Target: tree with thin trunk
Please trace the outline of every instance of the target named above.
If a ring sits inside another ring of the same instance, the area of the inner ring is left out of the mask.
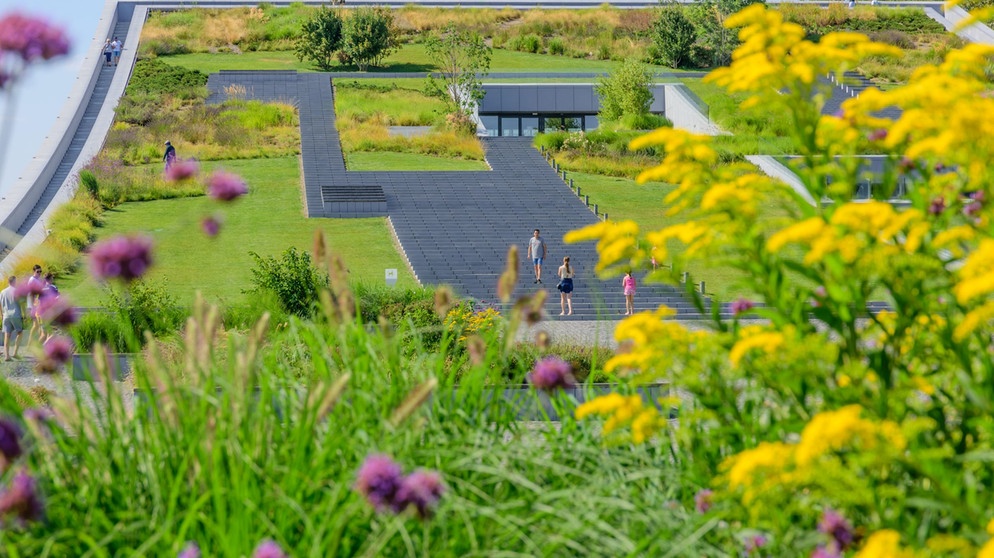
[[[433,34],[426,42],[426,51],[430,59],[442,74],[439,78],[428,75],[428,90],[449,100],[455,111],[471,115],[476,105],[484,96],[481,78],[489,72],[491,57],[491,47],[487,45],[480,34],[458,29],[451,22],[441,34]]]

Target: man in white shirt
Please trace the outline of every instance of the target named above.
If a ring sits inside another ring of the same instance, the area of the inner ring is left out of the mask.
[[[546,244],[540,235],[539,229],[533,230],[533,237],[529,240],[527,257],[532,260],[534,267],[535,279],[534,283],[541,284],[541,266],[547,254]]]
[[[15,293],[16,277],[11,276],[8,280],[9,286],[0,292],[0,310],[3,316],[2,321],[2,326],[4,334],[4,349],[5,361],[9,361],[13,358],[17,358],[17,352],[23,327],[23,323],[20,305]],[[10,351],[10,340],[11,334],[15,334],[13,352]]]

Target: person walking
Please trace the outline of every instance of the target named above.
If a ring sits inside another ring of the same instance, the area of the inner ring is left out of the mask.
[[[575,275],[574,269],[570,265],[570,257],[566,256],[563,260],[563,265],[558,268],[558,275],[560,279],[557,289],[561,292],[561,311],[560,315],[573,315],[571,299],[571,294],[573,290],[573,279]]]
[[[176,160],[176,152],[170,141],[165,141],[165,153],[163,159],[165,163],[165,169],[168,171]]]
[[[11,361],[12,358],[17,358],[17,352],[23,330],[23,322],[20,304],[15,293],[16,283],[16,277],[12,276],[8,280],[8,287],[0,291],[0,311],[2,311],[2,325],[4,336],[4,349],[5,361]],[[14,336],[14,342],[13,351],[10,350],[12,333]]]
[[[541,284],[541,268],[543,261],[547,254],[547,248],[543,239],[541,238],[539,229],[534,229],[533,233],[533,237],[529,240],[527,253],[527,257],[531,259],[534,267],[535,279],[533,283],[537,284]]]
[[[625,315],[630,315],[634,314],[634,297],[636,290],[636,282],[632,274],[631,270],[628,270],[622,282],[626,303],[626,310]]]
[[[111,39],[106,39],[103,49],[104,59],[105,57],[105,66],[111,66],[112,54],[113,50],[111,44]]]
[[[35,264],[32,269],[32,275],[28,278],[24,292],[26,292],[26,305],[28,317],[31,322],[31,327],[28,337],[28,343],[34,338],[36,330],[39,332],[39,339],[43,341],[45,337],[44,326],[39,315],[40,303],[40,295],[45,286],[41,265]]]
[[[111,41],[112,53],[113,65],[117,66],[119,62],[123,45],[121,41],[115,36],[112,42]]]

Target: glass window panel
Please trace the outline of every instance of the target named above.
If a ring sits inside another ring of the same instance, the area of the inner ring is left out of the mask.
[[[539,121],[538,117],[521,117],[522,133],[523,136],[535,136],[539,131]]]
[[[508,137],[519,136],[519,127],[520,119],[517,117],[505,117],[503,116],[500,118],[501,122],[501,135]]]
[[[599,118],[595,115],[586,115],[584,118],[585,130],[593,130],[599,127]]]
[[[483,125],[486,130],[488,136],[498,136],[498,116],[494,115],[481,115],[480,119]]]

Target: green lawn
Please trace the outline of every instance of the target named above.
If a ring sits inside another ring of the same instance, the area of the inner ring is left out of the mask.
[[[354,152],[345,154],[347,169],[354,171],[484,171],[489,170],[489,166],[483,161],[435,157],[422,154],[378,151],[376,152]]]
[[[244,298],[243,290],[251,288],[250,278],[253,265],[249,252],[254,251],[263,256],[277,256],[292,245],[308,252],[312,249],[314,230],[325,230],[330,250],[343,256],[353,281],[383,282],[385,268],[396,268],[399,272],[398,288],[415,286],[414,279],[394,246],[383,218],[355,219],[306,219],[303,213],[298,158],[287,158],[226,161],[221,164],[204,163],[205,170],[221,166],[244,177],[250,186],[250,194],[230,205],[224,205],[205,197],[128,203],[107,212],[105,226],[100,229],[100,237],[133,232],[149,233],[156,241],[155,262],[151,278],[168,280],[168,287],[181,303],[190,303],[199,289],[208,299],[233,303]],[[62,279],[62,286],[79,305],[90,306],[102,305],[103,297],[100,286],[84,271]],[[200,219],[215,212],[224,213],[221,234],[211,240],[200,229]]]
[[[256,51],[237,54],[228,52],[214,53],[198,53],[164,56],[160,58],[166,62],[211,74],[222,70],[284,70],[317,71],[310,63],[299,61],[292,51]],[[490,72],[610,72],[621,62],[580,59],[558,56],[494,49]],[[384,66],[370,69],[370,73],[385,72],[430,72],[436,69],[429,61],[422,44],[406,44],[385,59]],[[666,72],[675,71],[667,67],[653,66],[653,70]],[[354,67],[343,67],[341,71],[356,71]]]

